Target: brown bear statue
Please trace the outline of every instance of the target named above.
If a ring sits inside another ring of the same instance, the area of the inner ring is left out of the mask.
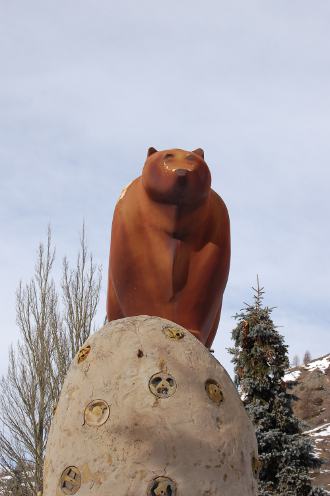
[[[123,192],[115,208],[112,227],[108,282],[107,307],[107,317],[109,321],[130,316],[145,315],[154,315],[174,321],[187,329],[206,346],[210,347],[215,337],[220,317],[223,294],[228,278],[230,259],[230,229],[228,212],[224,202],[211,188],[211,176],[201,148],[191,152],[178,149],[160,151],[150,148],[141,176],[134,180]]]

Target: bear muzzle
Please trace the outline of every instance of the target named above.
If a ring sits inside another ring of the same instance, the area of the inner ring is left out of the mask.
[[[187,169],[178,168],[180,169],[174,169],[174,172],[179,176],[185,176],[191,171]]]

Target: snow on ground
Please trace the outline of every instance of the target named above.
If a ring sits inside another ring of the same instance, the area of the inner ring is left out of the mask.
[[[322,454],[322,450],[315,447],[313,447],[313,452],[315,457],[317,458],[321,458]]]
[[[330,423],[327,423],[307,431],[304,431],[304,434],[308,434],[312,439],[313,437],[313,442],[314,446],[313,447],[314,455],[318,458],[323,458],[323,450],[319,448],[318,448],[317,444],[322,442],[324,440],[321,438],[325,438],[330,436]]]
[[[310,436],[318,438],[319,437],[325,437],[330,436],[330,423],[327,423],[322,425],[308,431],[304,431],[304,434],[309,434]]]
[[[304,366],[297,370],[289,371],[285,374],[284,379],[285,382],[296,381],[300,377],[302,370],[301,371],[302,368],[307,370],[311,372],[315,370],[319,370],[325,374],[326,370],[330,367],[330,354],[320,359],[315,360],[310,362],[308,365]]]
[[[304,368],[309,371],[313,371],[317,369],[325,373],[325,372],[330,366],[330,354],[320,359],[312,361],[306,366]]]
[[[294,370],[296,371],[289,372],[285,374],[284,379],[285,382],[296,381],[299,377],[301,374],[301,370]]]

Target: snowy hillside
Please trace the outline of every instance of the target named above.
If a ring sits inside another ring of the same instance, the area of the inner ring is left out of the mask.
[[[313,477],[314,483],[330,491],[330,353],[320,358],[310,361],[307,366],[296,367],[289,370],[285,377],[285,381],[293,386],[291,391],[299,398],[294,405],[294,411],[297,417],[301,419],[305,424],[305,433],[311,437],[315,445],[315,452],[324,462],[320,470],[313,473]]]

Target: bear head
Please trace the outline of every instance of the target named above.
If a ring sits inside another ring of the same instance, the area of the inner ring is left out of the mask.
[[[147,158],[142,173],[142,184],[149,197],[156,202],[188,206],[197,206],[205,201],[210,191],[211,181],[211,175],[208,167],[204,159],[204,153],[202,149],[197,149],[191,152],[179,149],[174,149],[158,151],[154,148],[149,148]]]

